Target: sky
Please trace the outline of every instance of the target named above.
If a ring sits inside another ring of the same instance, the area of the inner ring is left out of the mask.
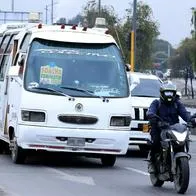
[[[193,28],[191,25],[191,21],[192,13],[191,8],[194,7],[196,8],[196,0],[141,0],[146,3],[151,7],[153,14],[153,19],[159,23],[159,28],[160,34],[159,38],[169,41],[173,47],[177,47],[180,43],[185,37],[190,37],[191,35],[190,33]],[[24,0],[0,0],[1,5],[0,10],[5,11],[12,11],[12,5],[14,5],[14,11],[42,12],[45,20],[46,12],[46,6],[48,6],[48,22],[51,17],[51,4],[52,0],[36,0],[32,1]],[[54,4],[54,17],[57,18],[61,17],[65,17],[69,19],[75,16],[82,11],[82,6],[83,8],[88,0],[53,0]],[[112,5],[115,11],[121,19],[125,14],[125,9],[129,8],[129,3],[133,3],[133,0],[101,0],[101,5]]]

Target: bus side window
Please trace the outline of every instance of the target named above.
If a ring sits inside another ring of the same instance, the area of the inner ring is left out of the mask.
[[[13,35],[9,35],[8,37],[7,35],[2,43],[2,47],[1,50],[2,48],[0,55],[0,80],[3,81],[5,77],[5,74],[9,59],[11,51],[13,44],[13,40],[14,36]]]
[[[3,55],[6,49],[10,39],[10,35],[5,35],[3,38],[0,49],[0,64],[2,59],[3,57]]]

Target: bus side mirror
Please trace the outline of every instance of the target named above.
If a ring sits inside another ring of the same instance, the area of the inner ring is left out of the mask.
[[[125,64],[125,68],[127,72],[130,71],[130,64]]]
[[[21,56],[21,58],[18,62],[18,65],[23,67],[24,65],[25,60],[24,56]]]

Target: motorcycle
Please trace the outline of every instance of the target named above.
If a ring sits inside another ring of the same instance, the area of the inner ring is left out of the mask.
[[[154,166],[156,171],[150,174],[150,178],[152,185],[157,187],[161,187],[164,183],[166,181],[174,182],[176,193],[184,194],[187,190],[189,183],[190,172],[189,163],[190,158],[191,160],[191,156],[189,153],[189,147],[190,141],[189,137],[190,133],[190,129],[193,125],[191,123],[183,124],[178,123],[173,125],[169,125],[169,124],[165,122],[159,117],[158,127],[160,128],[161,132],[160,136],[161,140],[161,146],[160,153],[155,154],[155,162]],[[150,157],[150,151],[149,154]]]

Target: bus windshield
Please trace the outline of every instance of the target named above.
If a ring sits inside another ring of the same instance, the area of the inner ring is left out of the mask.
[[[129,90],[124,63],[121,57],[119,50],[115,44],[96,44],[74,43],[60,42],[41,39],[35,39],[31,45],[27,62],[24,85],[26,90],[41,93],[46,93],[43,88],[51,88],[56,90],[60,90],[64,93],[71,96],[86,97],[102,96],[103,97],[129,97]],[[52,91],[46,92],[52,94]],[[87,91],[92,93],[86,93]]]

